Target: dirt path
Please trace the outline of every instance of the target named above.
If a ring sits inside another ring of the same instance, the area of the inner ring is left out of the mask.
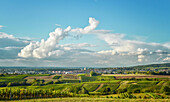
[[[100,84],[100,86],[95,90],[96,92],[101,88],[102,88],[104,84]]]

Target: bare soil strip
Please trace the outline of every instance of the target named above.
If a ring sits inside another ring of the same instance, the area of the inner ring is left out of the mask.
[[[54,76],[55,76],[57,75],[52,75],[50,76],[29,76],[24,79],[53,79]]]
[[[101,88],[102,88],[104,84],[100,84],[100,86],[95,90],[96,92]]]

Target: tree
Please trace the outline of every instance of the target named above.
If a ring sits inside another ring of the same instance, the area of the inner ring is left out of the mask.
[[[46,82],[44,81],[46,80],[42,79],[42,83]]]
[[[90,74],[90,76],[96,76],[98,74],[93,71],[91,71]]]

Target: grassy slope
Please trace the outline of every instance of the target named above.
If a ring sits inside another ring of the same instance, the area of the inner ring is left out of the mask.
[[[90,92],[92,92],[96,90],[100,85],[101,84],[84,84],[84,87]]]
[[[6,83],[11,82],[15,82],[18,81],[16,82],[23,81],[26,76],[27,78],[27,75],[15,75],[11,76],[5,75],[7,76],[0,77],[0,82],[5,82]]]
[[[106,88],[110,88],[111,92],[112,92],[118,88],[119,84],[104,84],[103,87],[98,90],[98,92],[100,92],[104,90]]]
[[[31,75],[29,74],[25,74],[23,75],[9,75],[1,76],[0,78],[0,82],[6,82],[4,83],[13,82],[18,82],[23,81],[25,77],[32,76],[49,76],[49,74],[35,74]]]

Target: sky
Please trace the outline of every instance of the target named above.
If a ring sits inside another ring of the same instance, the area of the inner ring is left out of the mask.
[[[158,63],[170,63],[170,57],[170,1],[168,0],[0,0],[0,66],[10,66],[53,67],[107,67],[128,66]]]

